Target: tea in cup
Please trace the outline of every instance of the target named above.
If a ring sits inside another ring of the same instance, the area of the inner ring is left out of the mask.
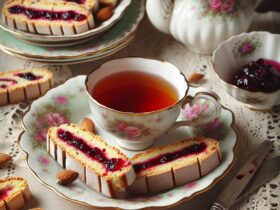
[[[168,131],[184,125],[193,126],[200,125],[216,118],[220,111],[221,106],[217,95],[210,92],[199,92],[195,97],[187,96],[189,85],[184,75],[173,65],[169,63],[151,59],[139,58],[124,58],[113,60],[106,63],[88,75],[85,82],[89,99],[90,108],[96,122],[100,127],[118,138],[117,142],[121,147],[132,150],[142,150],[152,145],[156,138]],[[182,108],[187,103],[191,104],[202,99],[208,100],[213,103],[213,110],[206,116],[202,114],[198,118],[187,121],[176,122]]]

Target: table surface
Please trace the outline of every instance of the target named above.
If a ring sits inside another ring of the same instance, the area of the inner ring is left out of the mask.
[[[146,18],[141,24],[136,38],[129,46],[113,55],[95,62],[73,65],[67,67],[55,66],[50,66],[55,73],[57,84],[72,76],[84,74],[95,68],[104,62],[116,58],[134,56],[153,58],[167,61],[176,65],[186,76],[192,72],[200,72],[205,74],[205,78],[199,85],[209,88],[216,92],[221,98],[222,105],[234,111],[235,117],[235,128],[238,134],[240,141],[238,148],[237,161],[230,173],[226,176],[211,189],[203,194],[195,198],[172,209],[176,210],[185,209],[208,209],[210,205],[215,199],[223,187],[227,184],[244,160],[255,147],[266,138],[275,143],[271,150],[268,158],[279,155],[280,147],[280,107],[276,108],[271,112],[257,112],[246,108],[226,94],[222,89],[220,84],[214,74],[210,56],[203,56],[191,53],[182,45],[169,36],[156,31]],[[40,207],[46,210],[88,210],[93,208],[85,207],[65,200],[39,183],[28,170],[23,156],[18,150],[15,143],[18,135],[22,130],[20,123],[20,116],[27,108],[26,104],[21,104],[7,106],[0,108],[0,132],[3,139],[0,142],[1,152],[5,152],[13,155],[14,159],[13,163],[9,164],[0,170],[0,176],[3,177],[14,175],[25,177],[28,181],[33,194],[33,198],[24,209]],[[250,198],[235,209],[244,209],[276,210],[280,208],[280,177],[279,175],[253,194]],[[276,33],[280,33],[280,15],[275,13],[269,13],[258,15],[254,21],[251,30],[259,30],[268,31]],[[25,61],[0,53],[0,66],[2,70],[34,66],[41,65]]]

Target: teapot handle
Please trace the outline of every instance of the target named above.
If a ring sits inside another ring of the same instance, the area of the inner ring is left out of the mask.
[[[174,4],[174,0],[147,0],[146,3],[146,11],[149,19],[154,26],[156,28],[160,31],[167,34],[170,34],[170,25],[171,17],[173,9]]]

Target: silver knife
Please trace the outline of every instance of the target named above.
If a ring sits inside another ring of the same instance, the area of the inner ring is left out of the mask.
[[[214,203],[211,208],[211,210],[223,210],[228,209],[235,199],[239,196],[253,176],[263,161],[269,150],[273,144],[272,142],[266,140],[259,145],[256,150],[252,153],[247,161],[238,172],[237,174],[220,194]]]
[[[279,174],[280,170],[280,156],[279,156],[272,159],[265,161],[260,167],[252,179],[248,184],[245,189],[246,190],[243,190],[241,194],[234,202],[231,206],[232,207],[233,207],[239,204],[247,199],[250,195],[252,193],[260,187],[265,184],[273,178]],[[237,208],[232,208],[235,209]]]

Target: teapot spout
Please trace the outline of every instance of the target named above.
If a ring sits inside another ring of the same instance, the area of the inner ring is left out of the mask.
[[[170,32],[170,24],[173,7],[173,1],[175,0],[147,0],[146,3],[146,11],[149,18],[152,24],[160,31],[164,33],[169,34]]]

